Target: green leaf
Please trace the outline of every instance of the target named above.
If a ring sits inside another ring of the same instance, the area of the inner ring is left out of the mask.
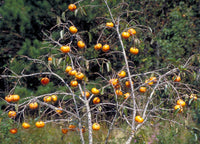
[[[57,16],[57,24],[60,25],[61,24],[61,20],[59,16]]]
[[[52,60],[53,65],[56,66],[56,59],[54,57]]]
[[[76,9],[74,13],[75,14],[75,18],[76,17],[79,9]]]
[[[142,62],[144,62],[148,60],[148,58],[144,58],[143,60],[142,58]]]
[[[61,16],[63,21],[66,21],[65,12],[63,12]]]
[[[101,113],[102,110],[102,107],[100,106],[99,105],[98,109]]]
[[[87,16],[86,12],[82,6],[81,8],[81,12],[86,16]]]
[[[65,30],[61,30],[60,32],[60,36],[62,40],[63,39],[64,31]]]
[[[193,99],[192,97],[189,101],[188,105],[190,105],[193,100]]]
[[[179,112],[180,108],[179,108],[175,110],[174,115],[175,115]]]
[[[62,60],[62,58],[60,58],[59,60],[58,58],[57,66],[59,66]]]
[[[66,67],[66,61],[63,61],[63,71],[65,71]]]
[[[128,113],[128,112],[126,108],[122,109],[124,110],[124,113],[127,117]]]
[[[198,135],[196,133],[194,134],[195,140],[196,142],[198,139]]]
[[[17,113],[18,111],[18,104],[15,104],[15,109]]]
[[[107,71],[110,72],[111,66],[111,64],[109,60],[106,64],[107,68]]]
[[[197,77],[196,72],[193,72],[193,76],[195,80]]]
[[[88,33],[89,39],[89,43],[93,42],[92,41],[92,35],[89,31]]]
[[[103,95],[104,93],[104,88],[102,88],[100,94]]]

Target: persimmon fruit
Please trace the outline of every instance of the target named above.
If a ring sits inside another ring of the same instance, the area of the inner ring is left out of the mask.
[[[130,53],[136,55],[139,53],[139,49],[135,47],[131,47],[130,49]]]
[[[91,90],[92,94],[96,94],[95,95],[99,94],[99,90],[96,88],[92,88]]]
[[[9,118],[15,118],[17,114],[15,111],[9,111],[8,114]]]
[[[145,93],[147,89],[146,87],[140,87],[139,90],[141,93]]]
[[[29,104],[29,108],[33,110],[38,108],[38,103],[37,102],[33,102]]]
[[[126,76],[126,72],[122,70],[122,71],[119,72],[118,75],[120,78],[124,78]]]
[[[180,113],[183,112],[183,107],[180,105],[176,105],[175,107],[174,105],[174,110],[180,109],[179,110],[178,112]]]
[[[78,29],[74,26],[70,26],[69,29],[69,31],[73,34],[77,33]]]
[[[9,130],[11,134],[16,134],[18,130],[16,129],[18,128],[13,128]]]
[[[185,101],[181,100],[183,99],[178,99],[180,100],[177,100],[177,105],[181,105],[183,108],[186,104]]]
[[[83,49],[85,47],[85,43],[83,41],[79,41],[78,40],[77,45],[80,49]]]
[[[49,78],[45,77],[44,76],[41,80],[41,82],[43,85],[47,85],[49,82],[50,81]]]
[[[100,50],[102,48],[102,44],[100,43],[99,43],[95,45],[94,48],[96,50]]]
[[[141,123],[145,120],[140,116],[136,116],[135,119],[136,122]]]
[[[71,66],[67,66],[65,70],[66,73],[69,73],[72,69],[72,67]]]
[[[41,128],[45,126],[45,123],[42,121],[37,121],[35,124],[35,125],[37,128]]]
[[[111,22],[107,22],[106,25],[106,27],[110,28],[114,27],[114,24]]]
[[[95,122],[92,126],[92,129],[96,131],[100,130],[100,124],[96,123]]]
[[[136,30],[132,28],[131,27],[128,31],[128,32],[131,36],[136,34]]]
[[[64,53],[66,53],[70,52],[70,48],[71,50],[70,46],[61,46],[60,50]]]
[[[93,104],[97,104],[100,103],[100,98],[98,97],[94,97],[93,102]]]
[[[23,122],[22,125],[23,128],[26,129],[30,128],[30,124],[26,122]]]
[[[122,34],[121,34],[124,39],[128,39],[130,37],[130,33],[126,32],[122,32]]]
[[[66,128],[62,128],[61,130],[63,134],[66,134],[68,131],[68,129]]]
[[[108,44],[104,44],[106,45],[103,45],[102,50],[104,52],[108,52],[110,50],[110,46]]]
[[[76,7],[77,8],[75,4],[70,4],[68,7],[69,10],[73,12],[75,9],[76,11]]]
[[[72,80],[70,83],[71,86],[74,87],[78,86],[78,82],[76,80]]]

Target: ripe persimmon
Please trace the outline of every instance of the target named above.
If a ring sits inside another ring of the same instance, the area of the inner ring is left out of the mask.
[[[78,84],[79,83],[75,80],[72,80],[70,83],[70,84],[72,87],[76,87]]]
[[[130,93],[125,93],[124,95],[124,99],[127,99],[130,95]]]
[[[126,76],[126,72],[122,70],[122,71],[119,72],[118,75],[120,78],[124,78]]]
[[[56,95],[52,95],[51,98],[53,102],[56,102],[57,100],[57,96]]]
[[[29,108],[32,109],[37,109],[38,107],[38,103],[37,102],[33,102],[29,104]]]
[[[119,80],[117,79],[110,79],[109,82],[111,84],[114,86],[116,86],[119,82]]]
[[[41,82],[43,85],[47,85],[49,82],[50,81],[49,78],[45,77],[44,76],[41,80]]]
[[[181,81],[181,77],[180,76],[177,76],[172,78],[175,82],[180,82]]]
[[[105,52],[109,51],[110,47],[108,44],[106,44],[102,47],[102,51]]]
[[[60,50],[64,53],[66,53],[70,52],[70,46],[61,46]]]
[[[128,39],[130,37],[130,33],[126,32],[122,32],[122,34],[121,34],[124,39]]]
[[[96,94],[94,95],[99,94],[99,90],[96,88],[92,88],[91,90],[92,94]]]
[[[130,81],[126,81],[125,84],[125,86],[129,88],[131,84],[130,85]],[[133,81],[131,81],[132,83],[133,85]]]
[[[70,26],[69,29],[69,31],[73,34],[77,33],[78,29],[74,26]]]
[[[9,111],[8,114],[9,118],[15,118],[17,114],[15,111]]]
[[[68,131],[68,129],[66,128],[62,128],[61,130],[63,134],[66,134]]]
[[[96,50],[100,50],[102,48],[102,44],[100,43],[99,43],[95,45],[94,48]]]
[[[135,47],[131,47],[130,49],[130,53],[136,55],[139,53],[139,49]]]
[[[70,4],[68,7],[69,10],[73,12],[75,9],[76,11],[76,7],[77,8],[75,4]]]
[[[67,73],[72,70],[72,67],[71,66],[67,66],[65,70],[66,74]]]
[[[63,108],[62,107],[59,107],[55,109],[56,112],[60,114],[64,111],[61,110],[59,110]]]
[[[17,132],[17,128],[13,128],[9,130],[11,132],[9,133],[16,134]]]
[[[174,105],[174,110],[180,109],[179,110],[178,112],[180,113],[183,112],[183,107],[180,105],[176,105],[175,107]]]
[[[185,101],[181,100],[183,99],[178,99],[180,100],[177,100],[177,105],[181,105],[183,108],[186,104]]]
[[[100,103],[100,98],[99,97],[95,97],[93,100],[93,104],[97,104]]]
[[[45,123],[42,121],[37,121],[35,124],[35,125],[37,128],[41,128],[45,126]]]
[[[43,99],[44,102],[51,102],[51,96],[45,96]]]
[[[153,86],[153,81],[150,81],[148,78],[146,81],[145,79],[145,83],[151,86],[152,84]]]
[[[98,131],[100,128],[100,124],[96,123],[95,122],[92,126],[92,129]]]
[[[52,57],[48,57],[48,61],[52,61]]]
[[[89,98],[90,94],[88,91],[86,91],[84,92],[83,90],[82,95],[83,97],[85,94],[86,98]]]
[[[15,94],[16,95],[11,95],[12,97],[12,102],[16,102],[20,100],[20,96]]]
[[[77,72],[75,75],[75,76],[78,80],[82,80],[84,78],[84,74],[80,72]]]
[[[106,25],[106,27],[110,28],[114,27],[114,24],[111,22],[107,22]]]
[[[131,27],[128,31],[128,32],[131,36],[136,34],[136,30],[132,28]]]
[[[141,93],[145,93],[147,89],[146,87],[140,87],[139,90]]]
[[[156,83],[157,82],[157,78],[153,76],[154,77],[150,77],[149,80],[152,81],[154,82],[152,83]]]
[[[190,100],[191,99],[197,100],[198,99],[196,94],[191,94],[190,96]]]
[[[141,123],[145,120],[140,116],[136,116],[135,119],[136,122]]]
[[[12,95],[9,95],[5,97],[5,100],[10,103],[11,101],[12,103],[13,99]]]
[[[77,44],[78,47],[82,49],[83,48],[85,47],[85,43],[82,41],[78,41]]]
[[[26,129],[30,128],[30,124],[26,122],[23,122],[22,125],[23,128]]]
[[[117,96],[118,94],[118,96],[123,95],[123,94],[121,90],[117,89],[115,92]]]
[[[71,76],[75,76],[77,72],[76,70],[72,70],[67,73]]]
[[[68,127],[70,131],[75,131],[76,127],[76,126],[72,124],[71,123]]]

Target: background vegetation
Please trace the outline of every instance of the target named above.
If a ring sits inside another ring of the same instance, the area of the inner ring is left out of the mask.
[[[96,28],[96,24],[103,24],[108,20],[97,16],[101,15],[107,17],[109,12],[105,11],[106,7],[101,0],[86,0],[81,3],[78,10],[73,14],[66,11],[69,4],[75,1],[53,0],[55,1],[39,0],[6,0],[0,2],[0,72],[3,73],[7,67],[19,74],[24,68],[26,73],[31,73],[43,69],[42,66],[31,65],[31,63],[24,58],[19,57],[19,55],[28,56],[32,58],[39,58],[47,61],[47,58],[56,53],[51,49],[44,48],[48,45],[44,41],[43,31],[48,31],[53,26],[61,21],[65,21],[69,18],[81,30],[85,29],[84,40],[87,44],[88,49],[86,51],[85,56],[90,58],[101,57],[102,52],[94,53],[93,47],[100,33]],[[122,3],[121,7],[129,7],[129,10],[133,12],[126,16],[127,20],[136,19],[135,24],[147,26],[152,32],[151,34],[137,29],[140,38],[139,40],[141,53],[138,57],[130,56],[130,60],[134,60],[135,65],[137,68],[138,72],[144,72],[160,68],[164,68],[170,64],[172,67],[179,66],[191,56],[195,54],[200,54],[200,33],[199,29],[200,25],[200,2],[197,0],[180,0],[176,1],[164,0],[156,1],[158,0],[127,0],[123,4],[121,0],[114,0],[107,2],[115,15],[115,8],[118,3]],[[188,118],[184,123],[189,125],[189,130],[169,122],[158,120],[156,124],[149,123],[149,127],[144,128],[140,131],[138,139],[134,143],[143,143],[148,142],[157,143],[154,141],[159,141],[159,143],[191,143],[199,141],[199,131],[190,127],[200,128],[200,103],[194,102],[187,108],[192,110],[188,114]],[[54,126],[50,125],[40,132],[35,128],[27,131],[23,130],[16,135],[9,135],[7,129],[12,126],[12,122],[6,121],[4,117],[0,117],[0,141],[4,139],[5,143],[9,143],[14,137],[19,144],[24,140],[32,144],[31,139],[38,140],[38,143],[52,142],[55,140],[54,135],[59,133],[59,128],[52,133]],[[22,98],[34,94],[43,94],[47,91],[52,91],[65,88],[61,86],[57,86],[59,82],[50,83],[45,89],[38,87],[40,82],[37,76],[36,77],[24,78],[21,85],[26,85],[26,88],[18,86],[15,90]],[[185,81],[200,88],[200,56],[192,57],[192,65],[195,66],[193,73]],[[16,82],[14,79],[0,79],[0,97],[4,98],[13,87]],[[120,61],[116,62],[114,57],[110,57],[113,66],[116,70],[121,63]],[[0,115],[4,111],[6,104],[0,100],[1,111]],[[104,138],[99,131],[96,138],[100,141]],[[70,135],[64,136],[60,133],[60,143]],[[54,62],[53,70],[63,66]],[[89,73],[95,72],[95,67],[90,67]],[[128,27],[128,23],[123,23],[122,29]],[[181,115],[179,115],[176,121],[181,122]],[[55,56],[55,60],[59,60],[59,56]],[[58,74],[62,75],[63,71],[58,71]],[[41,141],[42,133],[46,133],[45,134]],[[132,43],[127,42],[127,47]],[[116,51],[121,47],[115,47]],[[95,76],[89,78],[95,80]],[[31,136],[30,140],[26,139]]]

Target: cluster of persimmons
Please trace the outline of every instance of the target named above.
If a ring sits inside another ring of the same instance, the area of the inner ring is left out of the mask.
[[[124,99],[128,99],[131,95],[132,94],[128,92],[123,94],[123,93],[120,89],[119,79],[126,77],[126,72],[123,70],[117,74],[119,78],[114,78],[109,80],[110,85],[112,85],[115,90],[115,94],[118,96],[123,95]],[[71,88],[72,87],[77,87],[79,83],[79,81],[83,80],[85,76],[81,71],[77,71],[76,69],[73,69],[73,66],[68,65],[65,70],[66,73],[74,78],[70,83]],[[93,99],[93,104],[99,104],[101,99],[97,96],[100,92],[100,90],[95,87],[91,89],[91,92],[87,91],[83,91],[82,96],[88,98],[90,97],[90,92],[94,95],[96,95]],[[147,90],[146,84],[150,86],[157,83],[157,78],[153,76],[148,79],[145,82],[145,85],[139,88],[139,92],[144,94]],[[136,35],[136,30],[132,28],[131,28],[127,30],[129,31],[123,31],[121,34],[122,38],[127,39],[132,36]],[[107,52],[110,50],[110,46],[107,44],[104,44],[98,43],[94,45],[94,49],[97,50],[102,50],[103,52]],[[5,97],[5,99],[8,103],[12,102],[16,102],[20,100],[20,96],[15,94],[16,95],[9,95]],[[177,100],[177,104],[174,108],[176,111],[178,108],[179,112],[183,112],[183,107],[187,104],[181,99]],[[55,102],[59,99],[56,95],[53,95],[49,96],[44,96],[43,101],[47,103],[50,102]],[[70,53],[71,49],[70,45],[64,45],[60,47],[60,51],[65,54]],[[75,125],[70,124],[68,128],[64,128],[62,129],[62,133],[66,134],[69,130],[73,131],[78,130]],[[38,103],[36,102],[30,102],[29,105],[29,109],[34,110],[38,108]],[[72,34],[76,34],[79,30],[74,26],[70,26],[68,31]],[[129,51],[131,52],[129,53],[136,55],[139,53],[139,49],[135,47],[131,47]],[[41,128],[45,126],[45,122],[43,121],[38,121],[34,124],[37,128]],[[43,77],[41,80],[41,84],[43,85],[47,85],[50,81],[51,80],[47,77]],[[83,49],[87,46],[86,45],[81,39],[77,43],[78,48]],[[14,111],[9,111],[8,114],[9,118],[15,118],[18,114]],[[139,115],[135,116],[135,121],[139,123],[143,123],[144,119]],[[22,126],[25,130],[26,129],[30,128],[32,126],[28,123],[23,121]],[[93,123],[92,128],[94,130],[99,130],[100,128],[100,124],[98,123]],[[76,5],[75,4],[71,4],[67,7],[70,11],[74,11],[76,9]],[[104,25],[108,28],[113,28],[114,26],[113,22],[108,22]],[[129,89],[131,85],[130,83],[134,84],[134,82],[132,81],[125,81],[125,86]],[[59,114],[63,113],[63,110],[61,106],[54,110]],[[177,76],[172,78],[175,82],[180,82],[181,80],[180,76]],[[13,134],[17,133],[17,130],[18,129],[14,128],[9,131]],[[197,100],[197,96],[193,94],[189,97],[192,99]],[[84,132],[86,131],[84,125],[81,131]],[[48,57],[48,61],[52,61],[52,57]]]

